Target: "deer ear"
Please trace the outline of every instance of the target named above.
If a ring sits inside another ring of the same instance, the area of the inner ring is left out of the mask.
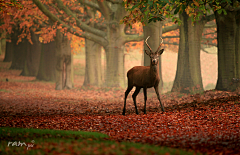
[[[164,49],[162,49],[158,51],[156,53],[159,57],[164,51]]]
[[[145,52],[149,57],[151,53],[147,50],[145,50]]]

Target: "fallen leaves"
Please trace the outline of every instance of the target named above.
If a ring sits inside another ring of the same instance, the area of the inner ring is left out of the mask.
[[[0,89],[5,91],[0,91],[0,126],[48,129],[95,131],[104,133],[110,136],[114,141],[130,141],[153,144],[162,146],[179,147],[198,151],[209,154],[216,154],[220,153],[227,154],[238,154],[240,151],[240,115],[240,102],[238,92],[207,91],[203,94],[199,95],[183,95],[175,94],[161,95],[162,101],[166,107],[166,113],[159,112],[158,108],[159,104],[155,96],[152,98],[148,99],[147,106],[148,114],[144,116],[142,111],[140,115],[136,115],[131,98],[127,100],[127,116],[120,115],[123,107],[123,98],[124,90],[111,91],[107,92],[103,90],[78,90],[78,89],[59,91],[54,90],[54,84],[50,83],[32,82],[0,82]],[[141,93],[137,98],[140,109],[143,109],[143,96]]]

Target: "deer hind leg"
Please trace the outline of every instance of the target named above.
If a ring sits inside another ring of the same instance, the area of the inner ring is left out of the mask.
[[[134,102],[136,113],[136,114],[140,114],[138,112],[136,101],[136,97],[140,91],[141,87],[136,87],[136,89],[133,95],[132,96]]]
[[[125,115],[126,104],[126,100],[128,95],[131,90],[132,90],[133,86],[130,86],[130,88],[129,86],[125,92],[124,106],[123,110],[122,115]]]
[[[147,94],[147,88],[143,88],[144,92],[144,114],[146,114],[146,108]]]
[[[157,95],[157,97],[159,101],[163,112],[165,112],[164,107],[161,102],[159,93],[158,86],[153,88],[155,89],[155,91]]]

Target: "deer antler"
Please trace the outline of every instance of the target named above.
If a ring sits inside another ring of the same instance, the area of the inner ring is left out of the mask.
[[[146,44],[152,53],[152,50],[150,46],[148,45],[147,41],[150,36],[149,35],[145,41]]]
[[[157,52],[158,52],[163,43],[163,40],[161,36],[160,39],[161,37],[162,41],[157,50]]]

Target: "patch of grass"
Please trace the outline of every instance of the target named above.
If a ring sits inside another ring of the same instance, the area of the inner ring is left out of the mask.
[[[0,89],[0,92],[11,92],[8,90],[4,89]]]
[[[183,150],[144,144],[128,142],[117,142],[108,140],[108,136],[104,134],[95,132],[73,131],[56,130],[42,129],[30,129],[18,128],[2,127],[0,130],[0,140],[1,138],[0,147],[0,153],[3,154],[60,154],[64,153],[75,154],[134,154],[167,154],[165,153],[174,154],[194,154],[194,152],[187,152]]]

